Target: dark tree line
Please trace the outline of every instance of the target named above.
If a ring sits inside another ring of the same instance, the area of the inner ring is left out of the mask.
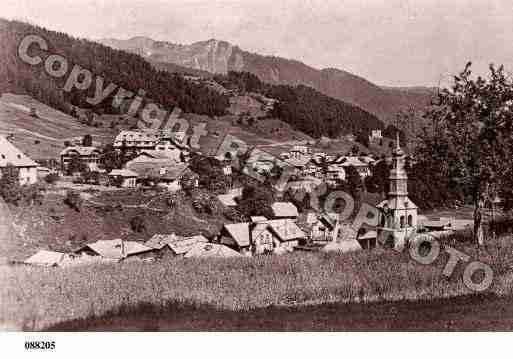
[[[72,37],[64,33],[51,31],[44,28],[17,21],[0,20],[0,42],[2,46],[0,53],[0,91],[23,92],[50,106],[71,114],[73,105],[85,108],[93,107],[86,101],[86,97],[93,97],[95,88],[95,76],[104,77],[103,89],[111,82],[127,90],[134,92],[140,89],[146,90],[145,99],[163,106],[167,111],[178,105],[183,111],[213,116],[223,115],[229,105],[227,97],[200,84],[196,84],[186,80],[179,74],[158,70],[140,56],[111,48],[92,41]],[[58,54],[67,59],[69,67],[67,73],[61,78],[52,77],[46,73],[43,63],[33,66],[22,61],[17,52],[21,40],[28,34],[39,35],[48,42],[48,52],[41,51],[43,60],[50,54]],[[80,91],[74,89],[68,93],[62,89],[74,63],[92,72],[93,80],[88,90]],[[119,113],[120,110],[112,107],[112,100],[118,89],[98,105],[94,106],[94,111],[100,113]]]
[[[372,129],[385,129],[384,124],[375,116],[355,106],[325,95],[312,88],[302,85],[295,86],[283,85],[274,85],[262,82],[256,75],[246,72],[230,72],[224,76],[216,76],[215,80],[227,88],[251,92],[258,92],[279,101],[274,107],[272,115],[288,123],[294,128],[316,138],[327,136],[332,138],[349,133],[359,134],[363,138],[367,139]]]

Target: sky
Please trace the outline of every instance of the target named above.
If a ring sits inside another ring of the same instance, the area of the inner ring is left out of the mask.
[[[334,67],[351,72],[379,85],[392,86],[436,86],[447,83],[452,76],[462,70],[467,61],[472,61],[474,73],[486,75],[489,63],[504,64],[507,70],[513,70],[513,1],[509,0],[237,0],[18,0],[1,0],[0,17],[23,20],[75,36],[96,39],[108,37],[126,39],[135,36],[145,36],[158,40],[185,44],[214,38],[228,41],[247,51],[299,60],[316,68]]]

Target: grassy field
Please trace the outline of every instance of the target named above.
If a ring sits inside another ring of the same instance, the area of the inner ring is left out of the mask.
[[[151,305],[154,311],[166,311],[170,303],[198,306],[211,306],[222,310],[243,311],[274,306],[296,306],[329,303],[365,303],[383,301],[397,301],[455,297],[473,293],[463,284],[461,276],[464,266],[459,265],[450,278],[443,277],[442,272],[449,257],[443,252],[431,266],[421,265],[410,259],[408,254],[378,249],[371,252],[359,252],[346,254],[297,252],[283,256],[266,256],[254,258],[196,260],[178,258],[149,263],[126,263],[62,269],[45,269],[20,266],[0,268],[0,280],[4,284],[0,289],[0,322],[4,327],[34,329],[41,329],[64,321],[114,313],[120,308],[134,308],[142,304]],[[488,243],[487,248],[478,250],[472,245],[455,242],[455,246],[473,258],[490,264],[494,271],[494,282],[487,292],[502,296],[513,294],[513,276],[511,270],[513,262],[513,246],[510,236]]]

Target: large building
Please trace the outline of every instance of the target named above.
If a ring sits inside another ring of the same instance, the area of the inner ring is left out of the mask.
[[[101,153],[96,147],[90,146],[73,146],[65,148],[60,154],[61,160],[61,170],[66,173],[73,158],[78,158],[89,170],[94,171],[99,171],[99,166]]]
[[[123,147],[127,149],[139,150],[150,149],[154,149],[160,139],[159,134],[155,131],[125,130],[127,131],[121,131],[117,136],[114,141],[114,147],[119,149]]]
[[[36,183],[38,179],[37,172],[37,168],[38,164],[23,153],[4,137],[0,135],[0,176],[1,178],[2,172],[8,165],[12,165],[17,169],[20,182],[20,184],[32,184]]]
[[[417,230],[418,213],[418,208],[408,197],[407,185],[408,179],[405,169],[405,155],[399,144],[399,137],[397,137],[397,143],[396,147],[393,151],[392,166],[389,177],[390,189],[386,200],[380,203],[377,207],[381,211],[380,222],[378,228],[378,241],[383,244],[389,247],[401,248],[405,245],[407,241]]]

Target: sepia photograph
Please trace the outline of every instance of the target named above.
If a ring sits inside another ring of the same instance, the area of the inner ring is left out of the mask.
[[[52,333],[87,332],[105,336],[120,331],[127,343],[146,332],[229,334],[227,347],[239,332],[257,351],[269,333],[313,333],[375,333],[505,332],[513,330],[513,5],[510,1],[440,0],[210,0],[1,0],[0,5],[0,324],[1,339],[17,334],[22,352],[54,352],[67,340]]]

